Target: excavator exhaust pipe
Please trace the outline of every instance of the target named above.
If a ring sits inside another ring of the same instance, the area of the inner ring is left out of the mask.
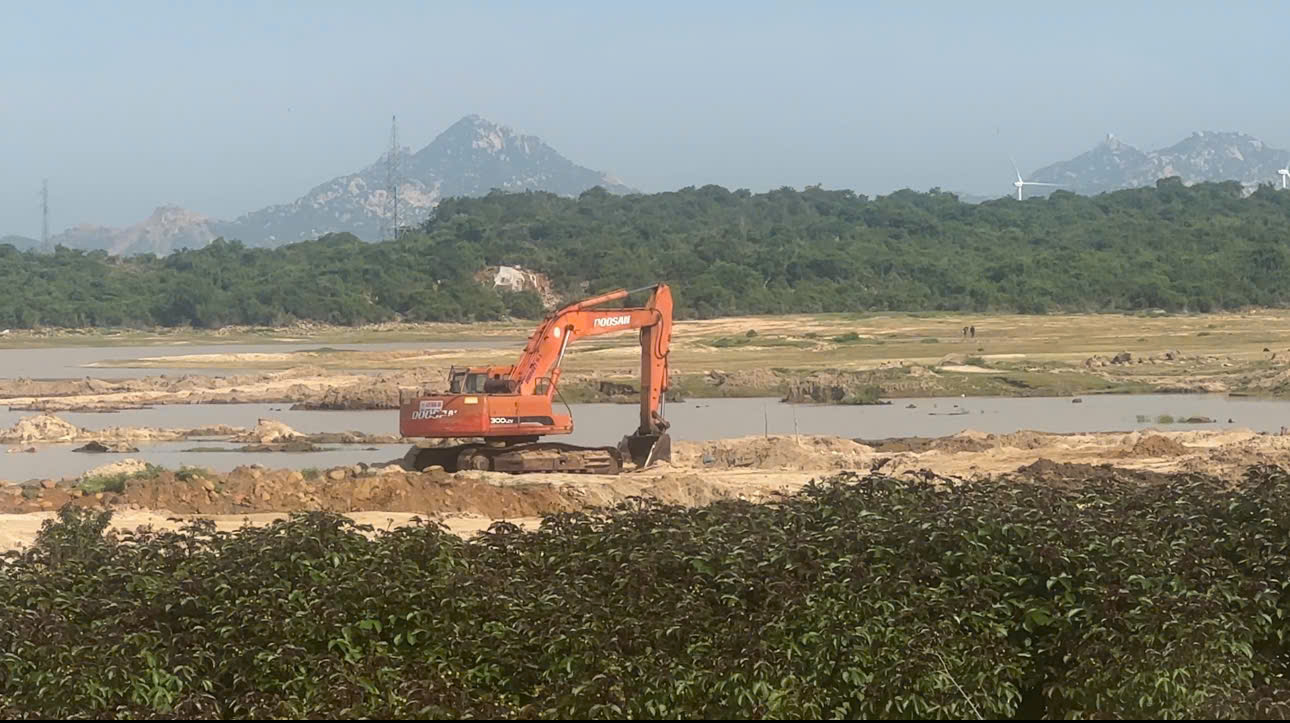
[[[623,444],[626,448],[626,453],[639,470],[652,466],[658,462],[671,462],[671,442],[670,435],[666,433],[658,434],[635,434],[624,437]]]

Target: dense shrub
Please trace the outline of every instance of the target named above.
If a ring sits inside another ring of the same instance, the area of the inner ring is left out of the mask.
[[[472,321],[541,315],[538,296],[497,291],[474,282],[473,275],[486,265],[520,265],[547,273],[566,298],[665,281],[674,286],[679,317],[803,312],[956,310],[978,312],[1119,311],[1157,308],[1199,312],[1290,303],[1289,195],[1265,186],[1246,199],[1237,183],[1207,183],[1186,187],[1172,178],[1156,186],[1088,197],[1059,191],[1046,198],[965,204],[950,193],[902,191],[873,199],[847,191],[781,189],[759,194],[708,186],[658,194],[622,196],[590,191],[575,200],[546,193],[494,193],[482,198],[445,200],[422,228],[391,241],[368,244],[345,232],[271,250],[220,240],[200,250],[125,259],[66,249],[45,256],[0,245],[0,327],[62,326],[278,324],[300,319],[346,324],[388,320]]]
[[[1147,484],[1103,473],[1078,481],[961,483],[930,478],[841,475],[773,504],[725,502],[690,510],[635,500],[606,512],[554,515],[533,533],[502,523],[470,542],[429,524],[376,533],[325,513],[300,514],[267,527],[224,533],[201,521],[178,532],[103,535],[108,516],[69,508],[47,524],[34,548],[4,557],[0,575],[0,713],[18,717],[617,717],[647,718],[1282,717],[1290,713],[1286,643],[1290,557],[1290,473],[1258,467],[1239,488],[1196,475]]]

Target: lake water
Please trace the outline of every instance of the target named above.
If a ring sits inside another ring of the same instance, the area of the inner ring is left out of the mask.
[[[1025,429],[1053,433],[1242,427],[1271,433],[1290,423],[1290,402],[1209,395],[1106,395],[1085,397],[1079,405],[1066,398],[937,398],[894,401],[891,405],[864,406],[788,405],[773,399],[711,399],[669,404],[665,411],[674,441],[698,441],[765,434],[833,435],[864,439],[951,435],[966,429],[1003,434]],[[140,446],[140,453],[86,455],[69,451],[76,445],[47,445],[35,453],[0,454],[0,479],[19,480],[35,477],[76,475],[109,461],[129,456],[173,468],[186,464],[226,470],[238,465],[257,463],[273,467],[324,467],[342,464],[385,462],[403,455],[405,445],[387,445],[371,452],[354,446],[321,453],[230,453],[184,452],[180,450],[211,443],[180,442]],[[391,435],[398,433],[398,413],[393,410],[357,411],[291,411],[284,405],[248,404],[244,405],[179,405],[113,413],[68,413],[58,415],[89,430],[115,426],[194,427],[215,424],[253,427],[260,417],[281,421],[304,433],[351,431]],[[570,404],[575,422],[574,434],[558,439],[575,444],[610,446],[635,429],[639,415],[636,405]],[[1211,424],[1156,424],[1160,414],[1177,418],[1204,416],[1217,420]],[[32,413],[0,411],[0,426],[7,426]]]

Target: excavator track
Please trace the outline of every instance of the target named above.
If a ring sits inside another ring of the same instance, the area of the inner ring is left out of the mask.
[[[553,442],[534,442],[524,444],[493,446],[485,444],[470,444],[447,447],[415,448],[409,453],[410,466],[417,471],[423,471],[433,466],[439,466],[449,473],[467,469],[488,470],[513,473],[557,472],[595,474],[619,474],[622,470],[622,454],[615,447],[585,447]]]

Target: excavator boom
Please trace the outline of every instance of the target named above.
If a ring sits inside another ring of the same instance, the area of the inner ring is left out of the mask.
[[[418,397],[401,404],[400,429],[402,436],[427,439],[480,438],[484,442],[445,447],[428,447],[414,453],[418,470],[435,463],[449,469],[464,467],[513,471],[620,471],[623,450],[641,467],[670,458],[670,439],[662,412],[669,379],[668,359],[673,307],[670,288],[662,284],[633,291],[621,289],[564,306],[547,316],[531,334],[518,361],[509,367],[455,368],[450,371],[449,394]],[[580,338],[640,329],[641,359],[640,421],[634,434],[626,436],[618,447],[587,448],[537,441],[544,436],[572,433],[572,416],[554,413],[553,403],[561,372],[561,363],[570,345]],[[647,302],[641,307],[602,308],[646,289],[652,292]]]

